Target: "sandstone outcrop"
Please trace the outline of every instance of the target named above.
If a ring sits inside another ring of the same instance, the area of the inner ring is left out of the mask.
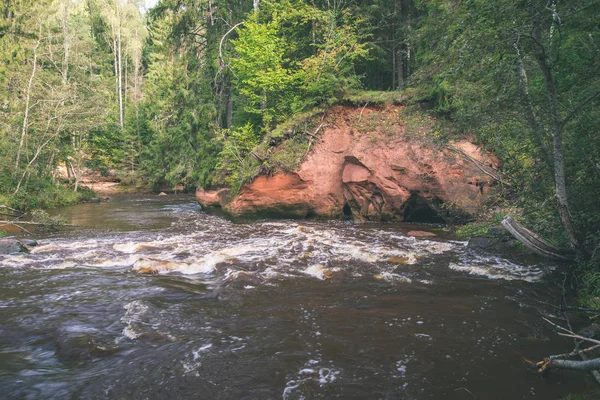
[[[418,129],[407,129],[407,125],[401,118],[402,107],[390,106],[383,109],[351,109],[339,106],[333,109],[328,117],[327,126],[297,171],[279,173],[272,176],[259,176],[246,186],[232,199],[227,188],[214,191],[197,190],[196,198],[203,207],[221,207],[232,216],[253,215],[279,216],[303,218],[313,216],[332,219],[351,218],[360,220],[385,221],[443,222],[476,213],[492,186],[493,180],[485,171],[498,163],[493,156],[484,153],[475,145],[465,140],[452,142],[453,150],[431,143],[427,132],[432,126],[425,123]],[[357,124],[357,121],[376,121],[370,124]]]

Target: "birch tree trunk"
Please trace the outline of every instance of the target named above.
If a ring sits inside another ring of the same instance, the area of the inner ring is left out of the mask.
[[[527,72],[523,64],[520,50],[518,44],[514,42],[514,46],[517,56],[517,71],[519,78],[519,89],[521,96],[521,102],[524,106],[525,114],[533,136],[533,139],[547,167],[551,170],[553,170],[553,161],[547,149],[546,143],[544,143],[544,135],[546,131],[542,125],[540,124],[528,90],[529,83],[528,82]]]
[[[72,0],[65,0],[64,12],[63,19],[63,41],[64,51],[62,69],[62,84],[66,85],[68,77],[70,51],[69,23],[69,7]]]
[[[41,43],[41,26],[40,29],[40,35],[36,44],[33,50],[33,61],[32,72],[29,79],[26,93],[26,97],[24,115],[22,128],[20,140],[19,145],[17,151],[15,165],[15,174],[18,173],[19,164],[22,150],[28,130],[28,122],[30,107],[30,103],[32,87],[36,72],[37,68],[37,52]]]
[[[112,25],[111,28],[113,32],[112,48],[113,52],[113,64],[114,68],[115,84],[115,93],[118,104],[119,90],[119,80],[118,63],[117,48],[116,31],[114,25]]]
[[[119,111],[119,115],[120,127],[123,128],[124,127],[123,104],[123,94],[122,63],[122,49],[121,14],[119,1],[117,0],[115,3],[116,7],[117,29],[117,39],[118,74],[118,89]]]
[[[535,43],[536,49],[534,53],[536,61],[544,77],[545,90],[548,101],[548,105],[551,121],[551,129],[553,141],[553,159],[555,190],[557,205],[562,224],[568,236],[571,247],[576,253],[577,257],[581,259],[585,258],[585,252],[578,238],[573,221],[570,209],[567,191],[565,172],[563,137],[564,122],[561,116],[558,94],[549,58],[550,45],[545,45],[542,38],[542,25],[541,16],[533,4],[530,3],[530,11],[533,23],[532,37]]]

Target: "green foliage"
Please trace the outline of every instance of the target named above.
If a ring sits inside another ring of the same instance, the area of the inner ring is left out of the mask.
[[[416,2],[423,16],[412,36],[414,41],[420,43],[422,50],[416,55],[420,67],[412,78],[418,90],[417,96],[433,102],[435,111],[449,118],[457,131],[476,133],[476,138],[500,158],[503,171],[513,184],[512,199],[514,204],[524,209],[523,217],[528,226],[561,246],[568,246],[568,241],[557,213],[551,155],[553,150],[549,135],[552,129],[545,79],[536,57],[539,46],[532,34],[535,24],[542,24],[544,45],[553,60],[552,77],[556,85],[559,102],[565,106],[563,118],[589,95],[600,89],[592,71],[600,65],[599,53],[591,50],[599,45],[597,37],[598,26],[594,23],[600,14],[600,7],[587,1],[578,1],[559,4],[556,15],[561,18],[560,26],[556,26],[556,16],[539,1],[515,2],[506,0],[461,2],[450,0]],[[598,201],[600,181],[595,154],[600,150],[600,143],[592,132],[600,114],[591,102],[579,110],[576,118],[565,126],[564,138],[566,174],[573,217],[587,249],[593,249],[599,241],[600,207]]]
[[[309,149],[309,142],[304,138],[299,135],[285,141],[270,154],[265,163],[268,169],[274,171],[282,171],[291,172],[297,169],[301,164]]]
[[[220,155],[220,161],[218,167],[220,174],[216,176],[220,181],[212,183],[219,184],[224,184],[230,187],[236,194],[243,184],[247,182],[257,174],[257,160],[251,156],[260,139],[251,123],[245,125],[232,131],[226,130],[221,130],[218,140],[222,143],[222,149]]]
[[[179,44],[178,29],[187,29],[179,24],[197,21],[180,20],[183,17],[170,8],[166,8],[155,14],[150,26],[150,38],[146,49],[147,69],[144,90],[145,100],[141,106],[135,121],[130,126],[136,128],[130,133],[131,141],[140,161],[136,176],[151,186],[166,183],[175,188],[179,183],[190,189],[198,185],[206,186],[211,183],[219,152],[219,144],[214,141],[214,128],[217,124],[218,117],[208,74],[209,64],[198,58],[197,50],[192,42],[190,47]],[[189,14],[182,10],[183,15]]]
[[[322,116],[325,112],[325,110],[321,108],[316,108],[306,112],[296,114],[274,128],[270,134],[271,140],[276,140],[287,137],[296,133],[297,132],[301,132],[308,131],[315,128],[315,121],[317,117]]]
[[[232,41],[234,54],[231,58],[231,64],[239,93],[245,100],[244,112],[260,115],[260,128],[267,132],[291,116],[319,104],[332,104],[340,100],[346,91],[359,86],[359,79],[353,70],[354,62],[368,57],[368,50],[364,41],[368,36],[363,20],[348,12],[323,11],[300,0],[287,0],[278,2],[266,1],[262,3],[260,12],[252,14],[238,30],[238,38]]]
[[[460,227],[456,230],[456,234],[458,238],[465,240],[475,236],[485,236],[487,232],[490,227],[499,225],[504,217],[505,213],[493,213],[487,216],[483,219],[479,219],[478,221],[466,224]]]
[[[48,214],[45,210],[37,209],[30,212],[32,222],[42,224],[38,227],[38,231],[57,231],[60,227],[64,225],[68,222],[65,218],[60,215],[52,215]]]
[[[60,185],[56,185],[50,180],[43,180],[25,188],[16,194],[0,193],[0,203],[4,204],[16,209],[27,211],[37,209],[46,209],[75,204],[82,201],[88,200],[96,195],[94,192],[85,188],[76,192],[71,188]]]
[[[276,21],[265,23],[255,22],[257,13],[255,16],[245,23],[239,34],[239,38],[233,42],[238,57],[232,60],[232,67],[239,80],[240,94],[246,97],[247,101],[246,112],[259,114],[266,128],[290,114],[293,110],[295,104],[301,100],[295,96],[301,83],[297,70],[297,66],[292,61],[285,57],[286,44],[285,39],[279,36],[279,27]]]

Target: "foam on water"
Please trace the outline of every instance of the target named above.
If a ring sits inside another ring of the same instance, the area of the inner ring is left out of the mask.
[[[521,265],[500,257],[488,255],[478,255],[470,253],[462,256],[458,262],[452,262],[447,266],[452,270],[490,279],[513,280],[520,280],[528,282],[534,282],[538,281],[547,273],[553,270],[554,266],[540,265],[536,264],[530,265]]]
[[[357,279],[369,276],[389,282],[435,284],[435,275],[420,276],[421,267],[439,266],[435,258],[444,253],[458,259],[442,264],[457,272],[494,279],[536,281],[548,271],[547,267],[520,265],[502,258],[475,254],[465,248],[465,242],[432,240],[405,236],[396,230],[385,228],[360,229],[348,224],[283,221],[256,222],[249,224],[235,224],[217,217],[199,214],[197,205],[191,203],[168,206],[164,209],[180,216],[178,223],[190,227],[184,234],[181,229],[140,232],[121,232],[104,236],[45,239],[27,255],[12,255],[0,257],[0,267],[25,267],[51,269],[82,268],[128,268],[135,272],[154,274],[176,274],[197,276],[201,279],[219,280],[228,282],[251,279],[248,286],[254,287],[258,284],[277,284],[278,279],[335,279],[338,272]],[[252,271],[252,275],[235,273],[237,271]]]
[[[305,399],[302,392],[303,388],[312,382],[318,383],[321,387],[325,385],[333,383],[340,375],[341,371],[333,367],[312,367],[320,362],[314,360],[309,360],[298,372],[296,377],[287,382],[282,394],[282,399],[287,400],[292,398]]]
[[[123,337],[128,338],[126,339],[134,340],[141,336],[141,332],[136,329],[136,324],[141,323],[144,315],[148,312],[149,308],[143,301],[139,300],[135,300],[126,304],[124,308],[126,311],[122,318],[119,320],[126,325],[122,332]],[[119,337],[115,342],[118,342]]]
[[[322,265],[316,264],[317,265],[312,265],[303,270],[303,273],[314,277],[321,280],[328,279],[332,278],[332,273],[340,270],[337,268],[329,269]]]

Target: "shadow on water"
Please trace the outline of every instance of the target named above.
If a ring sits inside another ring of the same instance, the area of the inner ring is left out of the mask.
[[[43,237],[31,255],[6,256],[0,260],[0,381],[4,398],[249,399],[473,399],[553,399],[585,389],[590,383],[580,373],[555,371],[546,380],[522,365],[521,356],[534,359],[571,350],[569,341],[559,337],[539,318],[554,311],[547,304],[560,296],[553,266],[537,260],[508,259],[470,251],[463,243],[441,238],[429,240],[405,236],[415,225],[363,224],[301,220],[235,222],[202,211],[191,197],[120,198],[110,203],[83,204],[59,211],[80,228]],[[155,273],[146,275],[131,272],[136,269]]]

